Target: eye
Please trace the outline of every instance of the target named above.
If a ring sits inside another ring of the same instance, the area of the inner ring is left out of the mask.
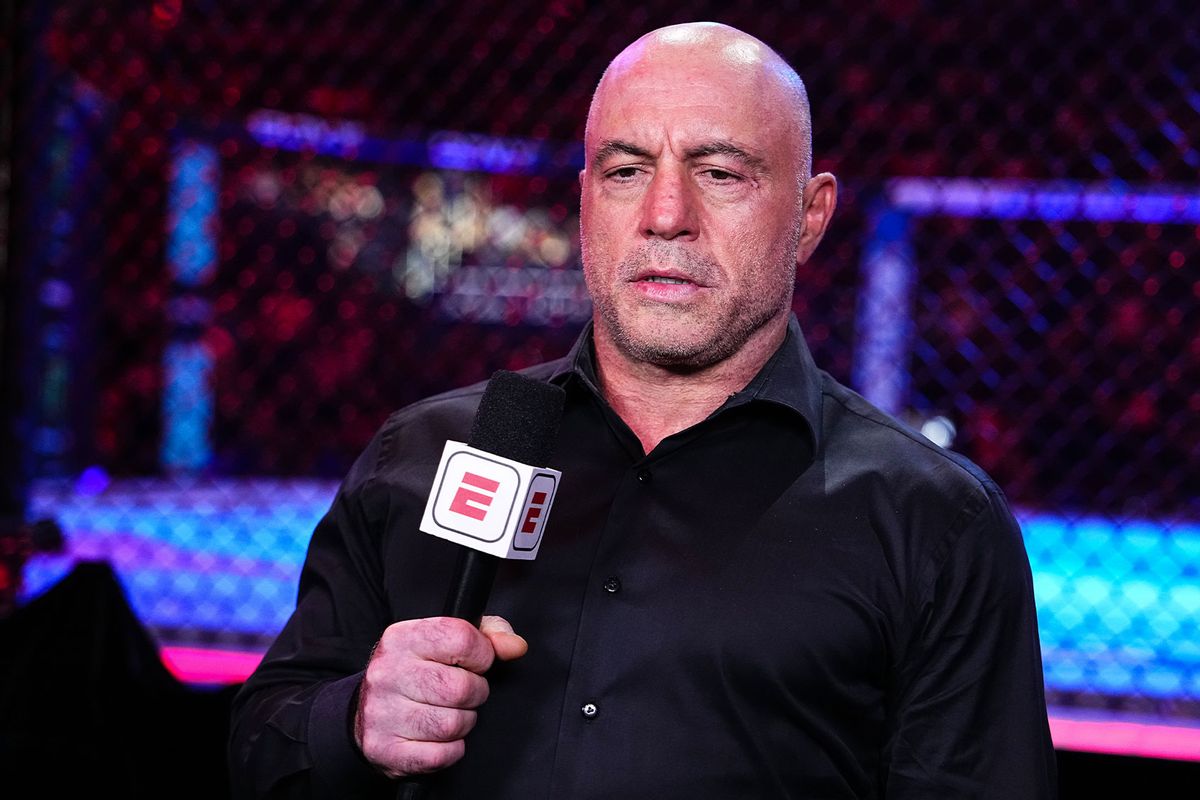
[[[740,176],[734,173],[718,168],[709,168],[703,172],[711,179],[717,182],[732,182],[741,180]]]
[[[640,172],[639,168],[634,166],[622,166],[609,171],[605,176],[611,179],[622,180],[629,180],[635,178]]]

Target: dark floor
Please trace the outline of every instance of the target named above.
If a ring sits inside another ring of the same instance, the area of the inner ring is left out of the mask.
[[[1067,751],[1058,751],[1060,800],[1143,800],[1147,798],[1176,798],[1195,797],[1200,790],[1200,762],[1142,758]]]

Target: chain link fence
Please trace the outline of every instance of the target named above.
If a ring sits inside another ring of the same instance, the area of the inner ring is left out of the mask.
[[[864,3],[647,2],[622,7],[592,2],[155,2],[17,4],[11,257],[20,303],[23,467],[32,514],[62,519],[71,552],[29,561],[25,592],[37,592],[80,556],[114,560],[137,608],[162,641],[261,647],[287,616],[306,539],[348,465],[391,409],[429,394],[565,353],[590,311],[578,264],[577,174],[587,102],[605,63],[637,34],[666,23],[708,18],[736,25],[770,42],[805,76],[813,106],[816,168],[839,175],[841,205],[827,240],[799,274],[794,304],[819,364],[940,442],[976,460],[1000,482],[1020,512],[1035,573],[1049,690],[1053,704],[1200,719],[1200,151],[1200,12],[1187,2],[957,3],[911,0]]]

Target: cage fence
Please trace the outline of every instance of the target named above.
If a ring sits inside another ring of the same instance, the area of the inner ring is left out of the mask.
[[[1053,704],[1200,720],[1200,191],[1199,13],[1188,2],[1005,4],[897,0],[835,4],[663,2],[618,6],[574,0],[517,3],[203,2],[18,3],[12,246],[21,304],[29,514],[61,520],[69,552],[32,558],[25,567],[25,596],[46,588],[78,557],[112,560],[143,619],[163,642],[260,649],[287,617],[307,539],[344,471],[390,411],[425,396],[565,353],[591,312],[579,265],[577,176],[587,102],[606,62],[637,34],[662,24],[702,18],[732,23],[772,43],[804,76],[812,103],[816,166],[840,177],[839,212],[825,242],[798,274],[794,305],[818,363],[943,446],[962,452],[992,473],[1019,511],[1034,572],[1048,687]]]

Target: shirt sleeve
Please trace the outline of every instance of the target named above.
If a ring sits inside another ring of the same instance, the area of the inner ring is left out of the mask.
[[[1054,798],[1057,793],[1055,756],[1048,725],[1032,578],[1020,529],[998,489],[986,486],[980,508],[963,512],[964,523],[933,556],[921,583],[909,639],[896,673],[891,732],[886,747],[885,797],[891,800],[914,798]]]
[[[260,664],[237,693],[232,706],[228,761],[234,797],[306,798],[387,796],[389,782],[365,760],[353,739],[352,716],[356,695],[371,649],[390,620],[382,586],[379,525],[371,517],[366,499],[372,488],[371,473],[381,447],[377,436],[348,474],[330,508],[314,530],[300,578],[296,608]]]

